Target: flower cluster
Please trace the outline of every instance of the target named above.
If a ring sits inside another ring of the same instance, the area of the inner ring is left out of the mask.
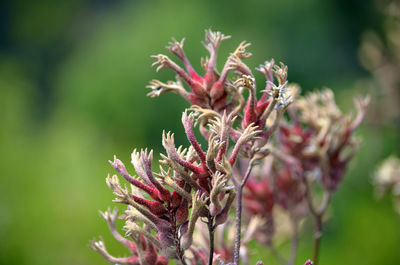
[[[393,201],[397,212],[400,213],[400,159],[394,156],[390,156],[383,161],[377,170],[374,177],[374,184],[377,197],[382,197],[386,193],[391,192],[393,196]]]
[[[369,98],[355,100],[356,115],[343,115],[335,104],[332,91],[327,89],[321,92],[313,92],[304,97],[296,96],[295,102],[288,109],[290,120],[282,120],[279,128],[276,146],[269,147],[272,156],[265,159],[262,167],[256,170],[246,186],[245,206],[249,215],[261,215],[268,221],[260,229],[261,234],[254,239],[272,249],[272,238],[274,234],[274,219],[273,210],[275,206],[286,212],[290,219],[293,241],[298,242],[298,229],[300,220],[309,214],[313,215],[317,222],[321,225],[322,219],[332,193],[336,191],[340,184],[347,166],[357,149],[358,142],[353,133],[363,120],[369,102]],[[315,206],[315,196],[312,191],[314,186],[319,186],[325,193],[319,207]],[[290,259],[287,264],[293,264],[294,260]],[[316,231],[316,235],[320,237],[321,231]],[[298,246],[293,245],[294,252]]]
[[[293,127],[286,126],[282,142],[286,145],[282,150],[292,157],[299,155],[298,160],[301,164],[303,170],[310,172],[315,170],[322,186],[329,192],[335,192],[340,184],[348,163],[358,149],[358,140],[353,135],[356,128],[359,127],[365,116],[370,99],[367,97],[363,99],[359,98],[354,100],[354,104],[356,109],[356,115],[345,115],[341,113],[334,100],[334,96],[331,90],[327,89],[323,91],[311,93],[303,98],[299,98],[293,106],[293,111],[297,116],[293,115]],[[296,136],[301,137],[303,148],[299,150],[295,140]],[[302,131],[301,126],[302,124],[309,132]]]
[[[174,55],[181,60],[187,72],[175,63],[168,57],[162,54],[152,56],[158,60],[152,65],[158,65],[157,71],[164,68],[168,68],[174,70],[177,75],[177,80],[164,83],[157,80],[152,80],[148,88],[153,89],[148,95],[152,97],[156,97],[165,92],[171,91],[182,96],[193,105],[217,110],[228,109],[227,103],[228,95],[227,87],[230,82],[228,75],[230,71],[235,70],[243,72],[248,72],[249,70],[245,65],[241,63],[241,59],[247,58],[251,55],[244,50],[249,44],[242,42],[237,49],[229,58],[225,64],[220,75],[216,69],[218,50],[222,41],[231,38],[219,32],[214,32],[210,30],[206,30],[206,35],[204,45],[210,55],[209,59],[202,60],[202,65],[206,71],[203,77],[198,74],[194,69],[183,51],[184,39],[180,42],[173,39],[166,48]],[[191,92],[186,91],[182,83],[183,80],[189,87]],[[233,98],[229,106],[233,107],[238,98]]]
[[[124,264],[139,265],[145,263],[145,264],[166,265],[168,264],[168,260],[165,256],[157,254],[157,243],[147,239],[143,234],[131,234],[131,237],[135,240],[133,241],[129,240],[124,237],[117,231],[115,222],[118,216],[118,212],[116,209],[112,211],[109,209],[105,212],[100,212],[101,216],[105,219],[113,236],[130,251],[133,256],[125,258],[117,258],[110,255],[107,251],[103,240],[95,241],[91,241],[91,248],[96,251],[100,253],[107,261],[113,264]],[[127,211],[128,213],[131,209]]]
[[[308,185],[317,180],[329,194],[337,189],[347,164],[357,145],[351,134],[364,117],[367,100],[357,101],[358,115],[353,119],[342,115],[334,103],[332,92],[315,93],[305,98],[298,98],[297,87],[288,83],[288,67],[281,62],[278,66],[273,60],[267,61],[256,69],[265,76],[266,84],[259,98],[252,70],[242,61],[252,55],[246,50],[250,44],[242,41],[236,50],[229,55],[220,73],[217,69],[217,55],[221,41],[231,38],[220,33],[206,30],[204,46],[209,53],[209,59],[202,60],[205,76],[198,75],[183,51],[184,39],[179,42],[173,39],[166,48],[181,61],[185,70],[166,56],[161,54],[155,56],[157,69],[169,68],[177,73],[176,81],[161,82],[153,79],[148,86],[150,98],[169,92],[177,93],[192,105],[182,113],[182,123],[189,145],[176,147],[172,132],[162,132],[162,142],[165,152],[161,157],[159,170],[153,172],[153,152],[147,150],[133,151],[131,161],[137,176],[130,174],[122,161],[115,157],[110,163],[115,170],[130,186],[121,185],[118,175],[107,176],[106,182],[116,196],[115,202],[128,205],[124,215],[126,238],[118,233],[115,227],[117,211],[101,213],[115,238],[127,247],[132,255],[127,258],[117,258],[107,253],[103,240],[91,242],[91,247],[112,264],[166,264],[173,259],[179,264],[205,265],[220,264],[239,264],[239,259],[249,265],[248,242],[255,239],[273,249],[271,241],[274,233],[274,207],[278,205],[290,214],[296,231],[299,219],[310,210],[311,192]],[[200,145],[194,131],[196,126],[207,142],[206,149]],[[287,263],[294,264],[295,250]],[[285,120],[284,113],[289,110],[290,120]],[[270,137],[278,132],[273,145]],[[242,207],[248,214],[242,219]],[[242,226],[248,226],[246,232],[242,233]],[[311,175],[320,177],[311,180]],[[345,152],[349,147],[351,152]]]
[[[127,234],[133,236],[135,242],[142,241],[140,235],[155,245],[166,258],[179,260],[184,263],[184,251],[190,248],[193,242],[193,235],[196,224],[200,218],[205,218],[212,229],[226,221],[230,207],[235,197],[235,189],[229,182],[232,175],[231,166],[226,155],[226,148],[222,149],[222,140],[218,137],[224,133],[220,130],[224,127],[217,119],[212,125],[213,130],[210,136],[211,140],[207,150],[203,151],[196,139],[193,132],[194,114],[183,112],[182,121],[190,144],[190,148],[175,147],[173,134],[164,132],[162,142],[167,154],[162,156],[160,171],[156,173],[152,171],[152,164],[153,156],[152,151],[142,150],[138,153],[135,149],[132,154],[132,163],[139,178],[131,176],[122,162],[115,157],[110,163],[114,168],[132,187],[132,192],[126,187],[122,187],[117,176],[107,177],[107,183],[117,197],[114,201],[128,205],[129,209],[126,213],[127,222],[125,227]],[[254,137],[255,131],[251,129],[243,132],[240,137],[245,138],[241,144],[245,144]],[[227,122],[231,122],[227,116],[222,118]]]

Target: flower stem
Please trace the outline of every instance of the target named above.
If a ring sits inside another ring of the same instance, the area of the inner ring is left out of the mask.
[[[253,160],[250,160],[250,162],[244,177],[242,181],[238,187],[236,198],[236,215],[235,219],[236,229],[235,237],[234,258],[234,263],[235,265],[239,265],[240,250],[241,240],[241,226],[242,198],[242,191],[248,179],[253,166]]]
[[[313,219],[315,219],[314,234],[313,256],[313,261],[315,265],[319,264],[318,263],[319,255],[320,245],[322,234],[322,216],[318,215]]]
[[[291,219],[292,235],[292,244],[291,249],[290,258],[287,264],[289,265],[293,265],[295,264],[296,256],[297,256],[298,244],[299,239],[298,238],[298,222],[296,218],[292,216],[289,218]]]
[[[268,247],[271,253],[277,260],[281,265],[286,265],[288,264],[288,260],[287,262],[284,257],[280,254],[273,244],[271,243],[270,247],[269,245]]]
[[[208,218],[208,222],[209,240],[209,260],[208,264],[211,265],[213,264],[214,246],[214,235],[215,229],[213,224],[214,218],[210,215]]]

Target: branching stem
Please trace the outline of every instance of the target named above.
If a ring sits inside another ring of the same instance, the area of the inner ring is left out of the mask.
[[[314,265],[318,265],[319,254],[321,238],[322,236],[323,220],[322,220],[325,213],[329,204],[331,197],[331,192],[325,190],[324,193],[321,205],[318,209],[315,206],[312,199],[312,191],[309,183],[305,177],[304,182],[306,189],[306,193],[307,201],[309,208],[314,220],[314,236],[313,255],[313,259]]]

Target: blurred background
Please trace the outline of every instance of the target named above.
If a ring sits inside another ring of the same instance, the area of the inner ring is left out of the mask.
[[[351,110],[353,96],[371,94],[372,102],[366,122],[357,133],[363,140],[359,153],[352,162],[341,188],[334,196],[322,243],[320,264],[400,264],[400,217],[393,211],[390,195],[377,201],[373,194],[372,177],[379,163],[390,154],[400,155],[399,111],[400,37],[399,9],[391,1],[351,0],[211,1],[131,1],[121,0],[19,1],[0,1],[0,264],[107,264],[100,256],[88,248],[88,241],[102,234],[111,253],[119,256],[127,253],[112,238],[98,211],[113,205],[113,196],[105,184],[106,174],[113,171],[107,161],[115,154],[128,165],[133,148],[151,147],[157,155],[161,150],[161,134],[163,129],[175,131],[178,144],[186,144],[180,120],[181,112],[189,105],[177,96],[167,94],[155,99],[147,98],[145,85],[153,78],[167,81],[174,76],[168,69],[155,74],[150,55],[166,52],[165,47],[170,39],[186,37],[185,49],[194,66],[200,71],[200,57],[208,54],[199,42],[204,39],[204,29],[211,28],[233,36],[221,46],[219,58],[220,65],[242,40],[250,41],[253,56],[245,62],[253,69],[270,57],[289,65],[289,80],[300,84],[304,93],[325,86],[334,89],[339,106],[346,111]],[[312,251],[310,223],[302,234],[297,264],[302,264]],[[254,246],[253,262],[262,258],[266,264],[278,264],[268,252]],[[284,244],[280,250],[285,253],[289,246]],[[259,74],[256,79],[262,83],[265,79]]]

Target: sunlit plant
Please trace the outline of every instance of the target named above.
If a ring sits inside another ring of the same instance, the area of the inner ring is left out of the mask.
[[[369,99],[355,99],[356,115],[344,115],[335,104],[333,93],[328,89],[301,97],[299,86],[288,83],[288,67],[282,63],[276,65],[274,60],[267,61],[256,70],[265,76],[266,82],[262,89],[257,89],[253,73],[243,61],[252,55],[247,50],[249,43],[241,42],[236,50],[230,54],[220,72],[216,68],[218,50],[222,41],[231,37],[206,29],[204,46],[210,55],[201,61],[205,74],[201,75],[196,72],[183,51],[184,40],[170,42],[166,48],[182,62],[184,69],[163,54],[154,55],[157,71],[168,67],[177,73],[176,80],[165,82],[153,79],[148,86],[150,97],[156,97],[166,92],[172,92],[180,95],[192,105],[181,116],[183,127],[189,143],[187,147],[175,145],[173,132],[162,132],[162,140],[166,154],[161,154],[159,171],[153,172],[153,152],[147,150],[133,151],[131,160],[137,176],[131,175],[122,161],[115,157],[110,163],[127,184],[121,184],[118,175],[107,176],[106,182],[116,196],[115,202],[128,205],[122,217],[125,221],[124,236],[116,230],[117,210],[108,210],[100,215],[106,220],[114,237],[131,251],[130,257],[115,257],[109,254],[102,239],[91,241],[91,247],[112,264],[163,265],[174,259],[177,264],[248,264],[251,253],[248,243],[254,240],[269,249],[282,264],[295,264],[301,224],[305,218],[312,218],[315,226],[313,259],[304,264],[317,264],[324,217],[332,195],[339,187],[349,162],[357,150],[358,142],[352,134],[363,120]],[[291,251],[287,258],[275,248],[276,224],[284,214],[289,221],[289,236],[292,240]],[[196,128],[206,140],[208,146],[201,146],[195,136]]]

